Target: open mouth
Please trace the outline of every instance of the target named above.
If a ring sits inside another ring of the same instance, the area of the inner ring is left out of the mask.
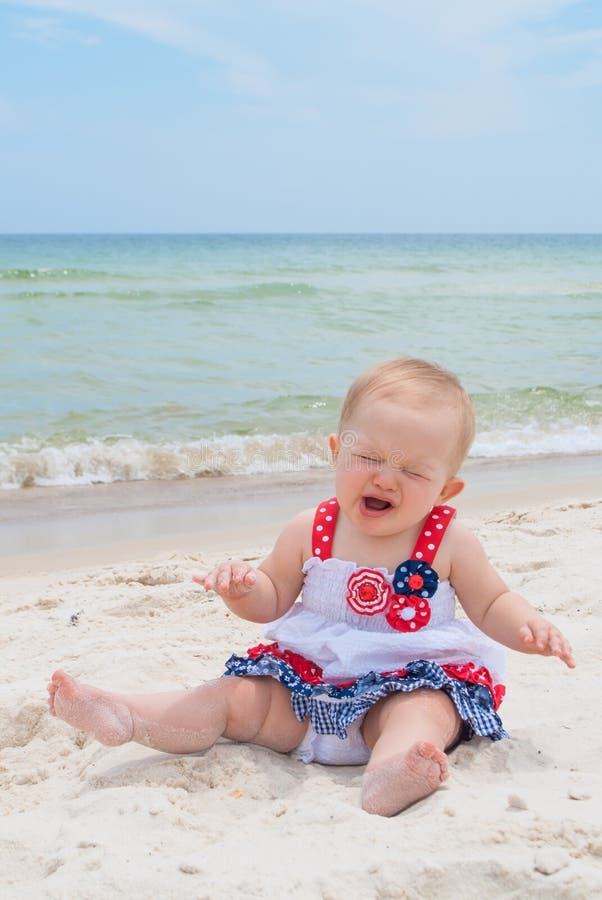
[[[388,510],[393,508],[391,503],[389,501],[379,498],[370,496],[362,497],[362,503],[363,511],[366,515],[375,516],[381,515],[387,512]]]

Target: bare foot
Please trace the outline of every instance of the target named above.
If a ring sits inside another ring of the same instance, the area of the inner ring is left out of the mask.
[[[368,813],[386,816],[392,816],[435,791],[448,776],[448,763],[446,755],[432,743],[418,742],[405,753],[393,757],[366,771],[363,781],[362,798],[362,807]]]
[[[109,746],[120,745],[132,739],[133,733],[133,723],[130,709],[118,696],[75,681],[72,677],[61,671],[57,671],[53,675],[48,687],[48,704],[51,713],[71,725],[92,735],[100,742]]]

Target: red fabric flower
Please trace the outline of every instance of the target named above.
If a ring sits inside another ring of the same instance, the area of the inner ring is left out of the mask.
[[[431,607],[426,598],[412,595],[394,595],[389,611],[386,616],[387,622],[396,630],[408,633],[417,631],[427,625],[431,616]]]
[[[391,591],[390,586],[385,577],[379,572],[369,569],[361,569],[349,577],[347,584],[348,591],[346,599],[348,604],[353,611],[361,615],[371,616],[383,612],[389,604],[391,597]]]

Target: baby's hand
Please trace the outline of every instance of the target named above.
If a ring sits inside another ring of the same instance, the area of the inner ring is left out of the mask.
[[[546,656],[558,656],[570,669],[576,666],[570,644],[561,632],[553,625],[541,616],[530,618],[521,628],[519,634],[522,642],[526,645],[525,649],[529,652],[537,653]]]
[[[200,585],[207,591],[215,591],[225,600],[236,600],[252,590],[256,583],[257,577],[255,569],[242,560],[232,559],[219,565],[205,575],[193,576],[193,580]]]

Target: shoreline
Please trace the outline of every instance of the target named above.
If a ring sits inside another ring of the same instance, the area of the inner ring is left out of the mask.
[[[194,479],[119,482],[90,486],[36,487],[0,494],[0,569],[4,575],[15,575],[119,561],[174,550],[181,552],[231,552],[252,545],[270,546],[285,523],[300,510],[313,505],[334,492],[333,473],[331,469]],[[466,481],[466,488],[454,503],[461,514],[482,515],[490,511],[566,499],[588,499],[602,495],[602,454],[468,460],[460,474]]]

